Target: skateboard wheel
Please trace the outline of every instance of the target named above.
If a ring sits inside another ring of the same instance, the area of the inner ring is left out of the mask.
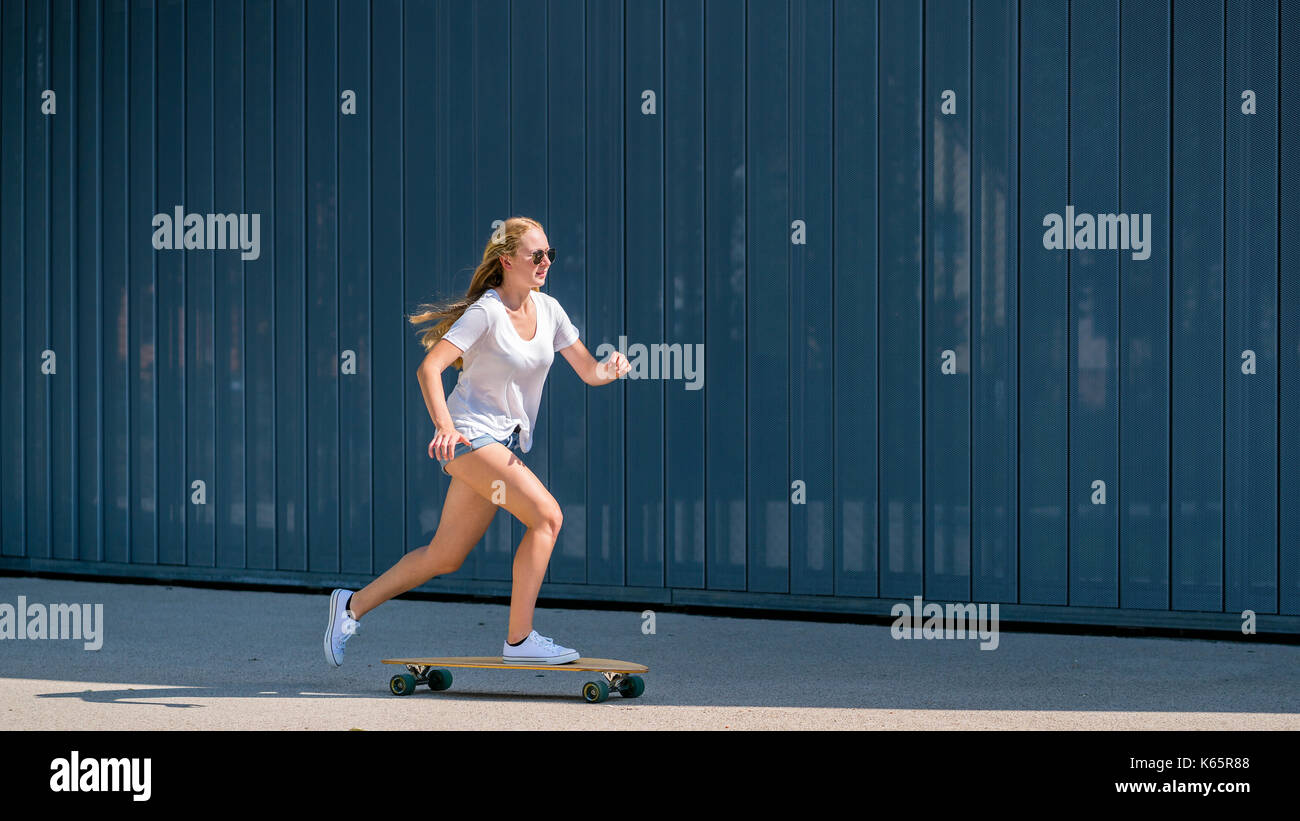
[[[624,698],[634,698],[638,697],[644,693],[644,682],[642,678],[636,675],[632,675],[625,678],[619,685],[618,691]]]
[[[428,687],[432,690],[440,691],[449,689],[452,683],[453,678],[451,672],[446,669],[437,669],[428,671],[427,680]]]
[[[416,677],[408,673],[393,676],[390,681],[390,691],[395,695],[401,696],[410,694],[416,689]]]
[[[609,688],[607,682],[602,680],[590,681],[585,684],[582,691],[585,701],[589,703],[598,703],[603,702],[609,698]]]

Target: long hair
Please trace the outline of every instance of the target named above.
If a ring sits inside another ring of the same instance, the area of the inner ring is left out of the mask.
[[[508,219],[491,236],[484,251],[482,260],[472,276],[469,288],[464,297],[447,302],[431,304],[420,304],[418,313],[410,314],[409,321],[414,325],[423,325],[432,322],[436,324],[420,333],[420,340],[426,351],[431,350],[471,304],[475,303],[489,288],[498,287],[503,283],[504,269],[500,260],[501,256],[513,256],[518,249],[522,236],[535,227],[544,231],[539,223],[527,217],[516,216]],[[463,359],[458,357],[452,365],[458,369],[463,368]]]

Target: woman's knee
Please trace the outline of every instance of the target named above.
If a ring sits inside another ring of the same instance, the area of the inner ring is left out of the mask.
[[[563,522],[560,506],[537,478],[518,458],[503,448],[487,447],[473,453],[482,455],[475,461],[466,460],[461,475],[479,494],[503,506],[528,528],[548,532],[553,536],[558,535]],[[499,490],[504,490],[503,501],[498,499]],[[500,482],[505,482],[505,487],[501,489]]]
[[[542,505],[538,511],[536,519],[530,527],[549,534],[553,538],[558,536],[563,523],[563,514],[558,504],[552,498],[549,503]]]
[[[445,575],[454,573],[460,569],[464,561],[464,557],[457,557],[450,559],[444,559],[434,567],[435,575]]]
[[[460,569],[465,557],[453,555],[449,556],[443,551],[435,550],[436,541],[414,551],[423,553],[418,556],[425,571],[429,573],[431,577],[453,573]]]

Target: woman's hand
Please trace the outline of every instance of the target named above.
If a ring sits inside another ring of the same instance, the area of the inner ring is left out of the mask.
[[[429,444],[428,449],[429,457],[444,460],[450,460],[454,453],[456,445],[463,442],[468,445],[472,443],[463,435],[456,431],[454,427],[438,428],[434,437]]]
[[[631,368],[630,364],[624,355],[618,351],[614,351],[609,356],[605,362],[601,363],[597,366],[597,373],[602,378],[611,381],[620,378],[628,372]]]

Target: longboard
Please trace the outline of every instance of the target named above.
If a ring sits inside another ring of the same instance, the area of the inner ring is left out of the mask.
[[[647,666],[631,662],[598,658],[580,658],[575,661],[562,664],[506,664],[498,657],[463,657],[384,659],[381,663],[405,666],[409,672],[396,674],[390,679],[390,691],[395,695],[409,695],[421,684],[427,684],[431,690],[439,691],[449,689],[453,679],[449,667],[492,669],[597,672],[603,676],[584,683],[582,690],[583,699],[589,703],[599,703],[608,699],[611,691],[617,692],[625,698],[636,698],[644,692],[644,682],[638,674],[648,672]]]

